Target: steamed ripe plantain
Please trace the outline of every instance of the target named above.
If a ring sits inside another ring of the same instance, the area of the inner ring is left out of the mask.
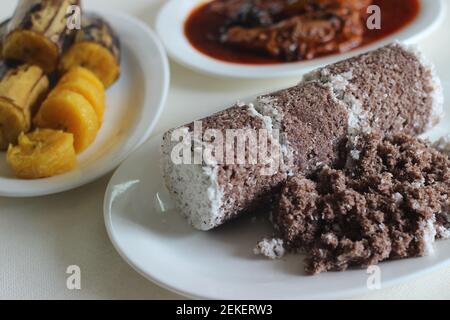
[[[100,84],[100,88],[99,90],[96,84],[95,86],[90,78],[86,77],[78,76],[82,73],[75,71],[79,75],[70,75],[74,71],[69,71],[67,75],[60,81],[50,95],[58,94],[57,93],[63,90],[66,90],[78,93],[87,99],[94,109],[101,124],[103,117],[105,105],[105,94],[103,86],[95,76],[87,70],[84,71],[91,74]]]
[[[94,86],[98,91],[105,91],[105,88],[103,84],[94,73],[87,69],[79,66],[75,66],[75,67],[70,68],[67,72],[63,74],[61,78],[59,79],[58,84],[67,83],[65,82],[70,82],[74,79],[82,78],[90,82],[90,84]]]
[[[0,150],[5,150],[10,143],[15,143],[21,132],[28,132],[31,126],[31,118],[37,106],[41,103],[48,91],[49,85],[49,81],[43,70],[36,66],[23,65],[15,67],[11,67],[3,62],[0,65]]]
[[[16,146],[11,145],[8,150],[7,155],[7,161],[13,171],[18,178],[25,179],[35,179],[51,177],[67,172],[75,168],[77,162],[76,155],[73,144],[74,139],[72,134],[54,130],[46,129],[38,130],[26,135],[21,133]]]
[[[60,71],[64,72],[75,66],[82,66],[92,71],[103,83],[106,89],[118,79],[120,72],[120,42],[118,37],[110,25],[105,21],[99,17],[91,14],[83,16],[81,30],[77,31],[74,43],[64,54],[60,64]]]
[[[81,95],[75,92],[67,90],[62,90],[49,96],[42,105],[34,120],[36,127],[43,128],[59,129],[73,134],[75,151],[79,153],[83,151],[95,140],[99,127],[99,121],[97,115],[88,100]]]
[[[16,60],[40,66],[45,72],[50,73],[56,69],[61,55],[65,48],[73,42],[76,30],[70,30],[68,20],[71,7],[80,5],[80,0],[20,0],[8,26],[8,30],[4,38],[3,47],[3,58]]]

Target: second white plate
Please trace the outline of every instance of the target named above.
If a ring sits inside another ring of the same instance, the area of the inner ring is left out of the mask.
[[[170,203],[164,191],[160,165],[160,151],[161,135],[150,140],[124,162],[111,179],[105,196],[104,209],[106,227],[112,242],[120,254],[131,266],[148,279],[163,287],[192,298],[223,299],[315,299],[347,297],[368,291],[367,283],[369,276],[365,270],[352,270],[341,273],[328,273],[313,277],[304,275],[302,257],[291,255],[279,261],[271,261],[255,256],[252,251],[257,242],[266,236],[270,236],[272,229],[265,217],[248,217],[230,223],[216,230],[209,232],[195,231],[180,214],[177,210],[170,209]],[[436,255],[429,257],[389,262],[381,264],[381,287],[385,288],[439,268],[450,265],[450,241],[442,241],[437,243]],[[450,110],[447,106],[447,115],[440,125],[426,135],[433,140],[449,132],[450,124]],[[450,101],[450,83],[445,83],[447,101]]]
[[[269,65],[250,65],[224,62],[210,57],[195,49],[189,42],[185,35],[184,28],[185,21],[189,15],[196,7],[210,0],[171,0],[166,3],[159,13],[156,23],[156,29],[172,59],[185,66],[198,72],[216,76],[253,79],[258,78],[264,79],[291,76],[297,76],[323,65],[327,65],[346,58],[381,47],[396,40],[411,44],[426,36],[436,28],[445,16],[445,3],[441,0],[420,0],[421,10],[419,15],[414,22],[395,34],[375,43],[345,54],[339,54],[309,61]]]

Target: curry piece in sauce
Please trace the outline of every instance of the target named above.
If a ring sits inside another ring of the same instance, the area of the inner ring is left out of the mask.
[[[220,42],[239,48],[260,52],[287,61],[308,60],[331,53],[348,51],[362,44],[365,29],[364,20],[366,9],[372,2],[372,0],[220,0],[209,3],[212,11],[223,16],[225,22],[221,30]]]

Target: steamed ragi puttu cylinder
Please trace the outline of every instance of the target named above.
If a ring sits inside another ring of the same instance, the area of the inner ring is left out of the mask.
[[[15,60],[39,66],[47,73],[53,72],[57,67],[60,57],[66,46],[72,42],[75,34],[75,28],[70,30],[68,22],[71,6],[80,6],[80,0],[20,0],[12,17],[8,24],[3,43],[3,58],[8,59]]]
[[[6,150],[10,144],[16,143],[19,136],[22,132],[27,133],[31,126],[31,118],[48,92],[49,86],[49,81],[46,75],[42,69],[36,66],[24,65],[14,66],[10,66],[4,62],[0,62],[0,150]]]
[[[167,132],[163,139],[163,172],[166,184],[176,202],[177,206],[195,228],[202,230],[208,230],[231,219],[241,212],[255,210],[271,202],[270,196],[274,189],[281,189],[281,183],[287,179],[287,171],[280,162],[281,156],[280,149],[271,131],[270,119],[262,116],[255,110],[253,106],[238,104],[231,108],[195,123]],[[257,151],[270,153],[266,161],[255,161],[250,159],[251,152],[247,148],[243,153],[239,153],[238,142],[233,146],[227,143],[227,131],[233,137],[228,140],[244,136],[249,133],[256,133],[261,144],[256,147]],[[196,162],[199,152],[198,145],[202,145],[201,140],[206,141],[213,141],[218,146],[223,146],[221,157],[214,151],[214,159],[203,158],[200,162]],[[207,137],[209,129],[217,130],[223,138],[216,137],[212,138]],[[185,152],[179,149],[181,143],[187,151],[182,159],[175,159]],[[240,162],[237,158],[243,154],[245,158]],[[234,164],[226,160],[231,156]],[[232,152],[227,151],[227,145],[231,147]],[[203,137],[196,135],[197,130]]]
[[[372,52],[324,68],[310,74],[297,86],[259,97],[251,104],[244,106],[236,106],[201,121],[205,126],[223,131],[235,128],[246,128],[259,119],[259,124],[255,128],[264,128],[273,135],[272,139],[280,148],[282,157],[278,171],[272,175],[264,175],[253,165],[232,165],[214,162],[197,164],[183,163],[174,163],[172,154],[178,152],[180,130],[189,138],[194,136],[193,124],[169,131],[165,134],[162,147],[163,159],[163,172],[166,185],[179,210],[184,214],[195,228],[202,230],[210,230],[246,212],[252,211],[260,205],[266,206],[272,195],[276,194],[288,176],[299,173],[308,176],[324,165],[339,166],[346,158],[344,154],[347,144],[356,140],[361,133],[376,132],[385,135],[403,132],[413,134],[420,134],[436,123],[442,112],[443,97],[440,83],[431,65],[416,51],[398,44],[393,44]],[[191,155],[195,155],[196,149],[191,148]],[[279,132],[279,137],[273,134]]]
[[[292,157],[295,172],[308,174],[323,165],[332,164],[342,143],[356,143],[360,134],[377,133],[382,135],[402,132],[413,135],[421,134],[438,123],[443,114],[443,94],[440,81],[435,72],[434,68],[417,49],[396,43],[382,48],[317,70],[307,74],[298,86],[256,98],[255,108],[264,115],[272,116],[275,127],[281,129],[283,142]],[[324,104],[317,103],[317,95],[311,87],[316,87],[322,85],[331,89],[335,107],[330,119],[323,121],[322,117],[326,117],[325,112],[329,112]],[[346,127],[346,140],[328,138],[341,127]],[[345,111],[345,117],[340,114],[343,107]]]

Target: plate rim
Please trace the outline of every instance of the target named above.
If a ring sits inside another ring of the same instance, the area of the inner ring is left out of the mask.
[[[152,137],[141,146],[125,161],[121,165],[115,172],[108,183],[103,202],[103,214],[108,237],[121,258],[139,274],[148,280],[160,287],[174,293],[191,299],[200,300],[210,299],[212,300],[237,299],[229,296],[209,295],[199,292],[202,289],[194,290],[190,290],[174,284],[170,284],[147,272],[136,262],[128,256],[116,237],[114,230],[111,208],[113,203],[112,198],[112,190],[115,184],[115,179],[117,179],[123,168],[131,158],[136,157],[147,148],[150,144],[157,144],[162,138],[162,133]],[[432,273],[442,269],[450,265],[450,254],[447,258],[419,271],[413,272],[388,280],[383,280],[382,290],[388,289],[394,286],[399,285]],[[332,292],[314,293],[307,297],[302,294],[287,299],[299,300],[313,300],[318,299],[322,300],[339,299],[343,299],[363,294],[367,294],[371,292],[363,284],[349,289],[339,290]],[[238,300],[246,300],[252,298],[247,296],[246,298],[238,298]],[[270,297],[274,300],[286,299],[285,297],[278,298]],[[402,262],[409,262],[406,259]]]
[[[33,180],[26,180],[15,178],[4,179],[4,185],[9,181],[14,181],[20,184],[35,185],[26,191],[20,190],[20,186],[10,191],[4,187],[0,189],[0,196],[12,198],[30,198],[56,194],[75,189],[95,181],[113,171],[149,138],[157,124],[163,112],[168,96],[171,78],[169,61],[164,47],[158,36],[149,26],[139,19],[131,15],[116,11],[110,10],[88,10],[99,15],[109,22],[116,20],[124,21],[128,24],[134,26],[152,42],[158,52],[158,56],[161,61],[161,79],[162,89],[155,115],[150,123],[145,125],[146,129],[138,135],[137,131],[130,137],[133,144],[127,152],[123,152],[119,149],[119,156],[113,158],[109,156],[100,163],[90,165],[88,171],[84,170],[69,172],[65,174],[49,178]],[[150,108],[146,108],[148,98],[144,97],[142,113],[145,116]],[[136,127],[144,127],[143,122],[138,122]]]
[[[204,54],[192,47],[183,32],[177,32],[177,39],[187,43],[189,47],[189,54],[182,54],[177,50],[172,47],[172,43],[177,42],[171,37],[169,37],[164,27],[168,16],[170,16],[174,7],[179,7],[179,0],[168,0],[161,8],[158,13],[155,23],[155,29],[168,53],[169,57],[174,61],[183,66],[204,75],[216,77],[242,79],[273,79],[285,77],[296,76],[301,73],[308,72],[321,66],[332,63],[374,50],[382,46],[396,41],[400,41],[409,44],[414,44],[436,30],[443,21],[446,15],[446,11],[447,3],[443,0],[419,0],[422,7],[428,3],[432,3],[435,13],[434,20],[430,20],[426,27],[415,34],[412,34],[407,37],[399,38],[399,36],[412,29],[423,14],[423,9],[418,18],[409,25],[392,35],[377,41],[373,43],[342,54],[336,54],[308,61],[304,61],[272,65],[251,65],[222,61],[208,56]],[[191,59],[185,57],[193,55],[214,67],[209,69],[202,64],[193,63]],[[203,3],[212,0],[197,0],[197,6]],[[187,16],[185,14],[184,19],[181,23],[183,26]],[[174,28],[179,29],[177,24]]]

